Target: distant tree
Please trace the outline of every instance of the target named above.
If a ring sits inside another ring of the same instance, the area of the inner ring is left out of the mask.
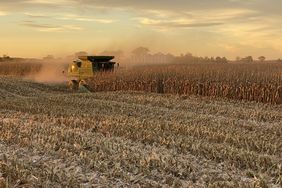
[[[101,53],[100,54],[100,55],[111,56],[115,56],[115,58],[120,60],[121,59],[124,57],[124,52],[122,50],[112,51],[106,50]]]
[[[52,55],[48,55],[45,57],[43,57],[43,60],[54,60],[54,56]]]
[[[216,57],[215,61],[217,62],[215,63],[221,63],[221,57],[217,56],[219,57]]]
[[[10,59],[10,56],[9,56],[5,54],[3,55],[3,59],[8,60],[6,59]]]
[[[165,63],[166,61],[166,55],[160,52],[159,52],[157,53],[156,53],[151,56],[151,62],[154,63]]]
[[[212,56],[210,60],[212,61],[210,62],[215,62],[215,58],[213,57]]]
[[[267,59],[266,58],[265,56],[262,56],[258,57],[258,60],[262,62],[263,62]]]
[[[241,61],[245,63],[249,63],[253,62],[253,57],[252,56],[248,56],[246,57],[241,59]]]
[[[247,62],[251,63],[252,62],[254,61],[252,56],[247,56],[246,58]]]
[[[199,60],[200,59],[195,57],[189,52],[184,55],[180,57],[182,57],[182,61],[185,63],[188,63],[194,61],[198,62]]]
[[[237,62],[241,61],[241,57],[237,56],[236,59]]]
[[[75,55],[75,57],[83,56],[87,56],[88,54],[88,53],[84,51],[79,51],[81,52],[76,52]]]
[[[132,54],[135,56],[145,56],[149,54],[150,50],[148,48],[144,47],[139,47],[137,48],[132,51]]]
[[[175,57],[175,56],[169,53],[167,54],[166,55],[166,59],[168,63],[172,63],[174,61]]]
[[[204,59],[205,62],[210,62],[209,56],[208,58],[207,55]]]
[[[228,61],[226,57],[222,57],[222,58],[218,56],[219,57],[216,57],[215,61],[218,63],[228,63]]]
[[[187,57],[193,57],[193,54],[189,52],[188,52],[184,55]]]
[[[228,61],[226,57],[222,57],[222,63],[228,63]]]

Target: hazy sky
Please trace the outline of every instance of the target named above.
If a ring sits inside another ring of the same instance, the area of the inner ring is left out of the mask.
[[[189,52],[201,56],[226,56],[230,58],[251,55],[255,57],[262,55],[272,58],[282,57],[282,0],[172,0],[70,0],[0,0],[0,22],[1,26],[0,33],[0,54],[8,54],[12,56],[41,57],[51,53],[57,56],[64,56],[77,51],[87,51],[93,54],[105,49],[112,50],[122,49],[129,50],[139,46],[145,46],[150,48],[152,52],[160,51],[177,54]]]

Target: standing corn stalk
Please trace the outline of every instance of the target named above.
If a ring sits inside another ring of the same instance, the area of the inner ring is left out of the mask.
[[[183,95],[192,95],[227,98],[227,99],[251,101],[275,104],[282,104],[282,81],[281,76],[277,76],[280,70],[282,73],[282,65],[271,64],[269,65],[264,64],[252,65],[232,65],[198,65],[167,65],[158,67],[151,66],[133,69],[126,71],[118,71],[113,74],[104,75],[98,74],[92,79],[89,82],[90,87],[95,91],[112,91],[125,90],[149,92]]]

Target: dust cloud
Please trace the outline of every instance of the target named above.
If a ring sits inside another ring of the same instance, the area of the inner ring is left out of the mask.
[[[43,83],[48,83],[52,84],[59,83],[63,83],[67,81],[68,79],[66,73],[68,63],[67,62],[57,61],[43,61],[40,68],[39,72],[35,73],[32,74],[27,76],[26,79],[32,80],[36,82]]]

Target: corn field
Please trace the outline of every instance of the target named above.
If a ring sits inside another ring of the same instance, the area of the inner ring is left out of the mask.
[[[119,70],[112,74],[104,73],[100,74],[96,74],[94,78],[88,81],[91,89],[94,91],[139,91],[160,93],[184,95],[191,95],[215,97],[219,97],[236,100],[252,101],[265,103],[278,104],[282,104],[282,64],[258,64],[209,64],[187,65],[173,65],[153,66],[134,68],[127,70]]]
[[[39,72],[42,66],[40,63],[19,62],[0,62],[0,75],[13,76],[19,76],[17,77],[27,76],[33,74],[35,74]]]
[[[189,187],[215,187],[230,188],[244,187],[248,188],[271,187],[278,188],[282,186],[282,131],[281,127],[282,115],[281,106],[248,102],[236,102],[219,99],[200,98],[193,96],[186,96],[136,92],[69,92],[64,85],[50,85],[31,82],[13,78],[0,77],[0,188],[17,187]]]

